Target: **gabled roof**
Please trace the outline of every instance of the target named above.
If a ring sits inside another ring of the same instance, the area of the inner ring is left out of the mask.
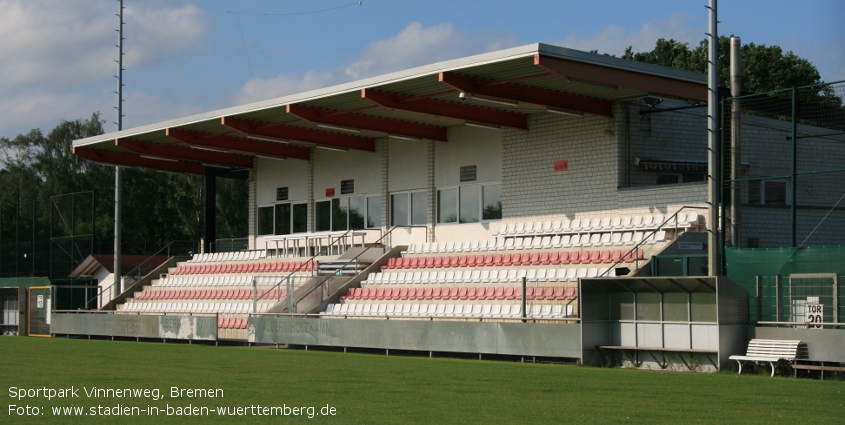
[[[209,167],[237,170],[251,168],[253,157],[309,159],[312,147],[336,150],[375,151],[375,139],[385,137],[446,142],[446,128],[458,125],[476,125],[527,130],[527,117],[536,114],[554,113],[611,117],[612,102],[649,96],[704,102],[707,98],[707,75],[542,44],[533,44],[419,67],[335,86],[167,121],[74,141],[74,153],[95,161],[119,165],[154,168],[170,171],[205,174]]]

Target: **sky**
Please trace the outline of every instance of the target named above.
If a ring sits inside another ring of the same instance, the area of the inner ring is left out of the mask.
[[[708,0],[487,0],[483,1],[451,0],[124,0],[124,129],[343,83],[441,61],[538,42],[620,56],[629,45],[635,52],[652,50],[658,38],[673,39],[697,46],[708,30]],[[35,128],[47,132],[64,120],[86,119],[100,111],[107,133],[115,130],[118,0],[0,0],[0,137],[12,138]],[[719,35],[739,35],[744,43],[776,45],[814,63],[825,82],[845,79],[845,0],[723,0],[718,2]]]

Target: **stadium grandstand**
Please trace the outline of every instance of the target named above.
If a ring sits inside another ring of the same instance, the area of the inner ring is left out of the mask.
[[[798,271],[821,292],[799,292],[790,282],[797,274],[779,276],[774,291],[760,289],[761,276],[775,276],[781,268],[745,255],[803,249],[790,244],[797,231],[808,238],[802,243],[831,256],[845,243],[845,212],[830,201],[842,187],[842,174],[808,174],[800,187],[790,183],[790,141],[795,125],[779,117],[749,112],[741,122],[742,156],[726,157],[741,174],[724,175],[736,188],[736,212],[726,205],[717,224],[708,215],[707,75],[542,44],[535,44],[439,63],[340,85],[75,141],[74,154],[99,163],[205,176],[205,240],[191,258],[175,258],[103,301],[99,311],[54,311],[48,334],[156,339],[229,340],[257,344],[367,349],[564,359],[587,364],[605,364],[608,359],[635,367],[717,370],[732,367],[731,355],[744,354],[750,338],[801,339],[810,358],[845,363],[841,284],[834,260]],[[225,252],[215,246],[214,181],[220,177],[249,180],[249,223],[245,249]],[[831,121],[800,123],[802,170],[841,169],[845,138]],[[728,276],[708,268],[709,231],[738,227],[724,242]],[[806,330],[809,305],[826,304],[822,329]],[[731,280],[732,268],[744,278]]]

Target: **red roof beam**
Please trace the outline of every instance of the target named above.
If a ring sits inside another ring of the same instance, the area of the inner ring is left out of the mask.
[[[173,161],[144,158],[137,155],[104,151],[81,147],[75,147],[71,150],[74,154],[95,162],[121,166],[148,168],[163,171],[204,175],[206,167],[200,164],[177,161]]]
[[[287,113],[294,115],[303,120],[319,124],[332,125],[384,133],[398,136],[447,142],[447,129],[443,127],[389,119],[326,109],[309,107],[304,105],[290,104],[287,107]]]
[[[385,108],[461,120],[495,126],[507,127],[516,129],[527,130],[527,117],[522,114],[481,107],[425,98],[420,98],[370,89],[362,89],[362,98]]]
[[[706,84],[621,69],[611,68],[588,63],[539,55],[535,55],[534,64],[544,69],[562,77],[584,82],[617,87],[641,91],[653,94],[705,102],[708,97]]]
[[[161,158],[166,159],[181,160],[219,165],[227,167],[240,168],[252,168],[253,164],[252,158],[248,156],[194,149],[177,146],[171,146],[126,139],[115,139],[115,146],[120,147],[136,154]]]
[[[462,92],[486,96],[507,101],[527,103],[537,105],[579,113],[608,117],[612,117],[612,105],[609,101],[572,94],[514,84],[513,83],[482,79],[451,73],[441,72],[438,80]]]
[[[373,139],[364,137],[340,134],[322,131],[276,124],[272,124],[230,117],[222,117],[221,124],[248,136],[256,136],[277,139],[281,142],[288,140],[314,144],[320,147],[343,150],[352,149],[364,151],[375,152],[375,143]]]
[[[164,132],[167,136],[192,146],[202,147],[226,151],[241,152],[251,155],[282,159],[290,158],[306,160],[310,159],[310,152],[309,148],[262,141],[222,135],[212,135],[173,128],[169,128]]]

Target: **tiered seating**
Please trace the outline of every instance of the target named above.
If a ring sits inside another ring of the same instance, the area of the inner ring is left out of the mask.
[[[235,251],[231,252],[203,253],[196,254],[186,262],[190,263],[222,262],[237,261],[253,261],[262,259],[266,257],[266,250],[256,250],[252,251]]]
[[[529,284],[525,296],[530,308],[528,316],[536,318],[565,318],[577,313],[577,282],[579,278],[615,276],[616,264],[628,264],[648,259],[655,243],[664,242],[676,235],[677,229],[686,229],[699,225],[700,218],[697,213],[682,212],[665,224],[663,214],[503,224],[492,239],[411,244],[402,257],[390,259],[380,272],[371,275],[326,312],[326,316],[378,316],[411,317],[422,316],[431,319],[450,317],[512,318],[521,315],[512,313],[522,299],[522,279]]]
[[[268,273],[291,272],[297,271],[306,272],[316,270],[316,264],[312,261],[303,262],[301,261],[264,261],[262,262],[234,263],[210,263],[188,264],[182,264],[169,274],[176,275],[205,274],[228,274],[251,273]]]
[[[508,253],[510,252],[491,254],[467,254],[447,256],[411,257],[391,258],[387,265],[382,266],[382,269],[414,269],[437,268],[490,267],[529,266],[552,265],[591,264],[613,264],[621,260],[625,262],[631,262],[644,259],[644,253],[642,249],[634,251],[626,251],[618,250],[567,251]]]
[[[431,243],[411,244],[408,249],[407,254],[446,254],[458,252],[476,252],[522,250],[534,249],[539,250],[546,250],[568,248],[595,248],[632,245],[640,244],[645,238],[645,243],[650,244],[666,241],[669,235],[664,229],[653,233],[642,231],[635,231],[576,234],[572,235],[516,236],[504,237],[478,241],[438,242]]]
[[[258,298],[255,311],[262,313],[267,311],[287,296],[288,279],[297,286],[312,278],[316,269],[316,263],[310,259],[291,259],[283,261],[266,259],[262,251],[245,251],[232,253],[198,254],[188,261],[170,269],[170,273],[152,282],[151,286],[135,293],[135,297],[119,307],[118,313],[141,314],[218,314],[218,337],[225,339],[246,339],[246,333],[248,314],[253,313],[253,298]]]

